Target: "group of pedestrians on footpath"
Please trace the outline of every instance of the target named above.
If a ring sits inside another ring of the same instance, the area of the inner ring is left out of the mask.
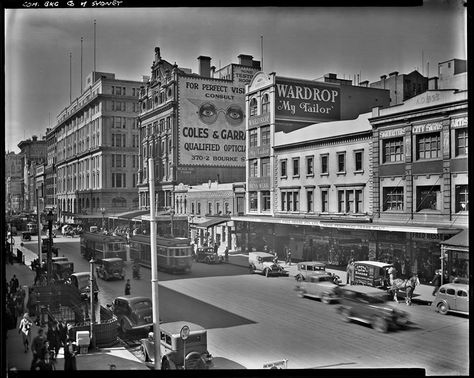
[[[6,322],[5,324],[7,329],[14,329],[17,327],[18,319],[24,312],[24,308],[25,292],[20,286],[18,278],[14,274],[9,283],[5,280],[6,291],[5,306],[5,316]]]

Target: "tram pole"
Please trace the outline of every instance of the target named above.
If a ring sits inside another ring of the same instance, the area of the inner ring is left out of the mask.
[[[151,256],[151,275],[152,293],[153,327],[153,332],[155,345],[154,352],[154,369],[158,371],[161,367],[160,348],[161,341],[160,337],[159,318],[159,306],[157,260],[157,235],[156,222],[155,199],[155,189],[154,166],[154,158],[148,158],[148,177],[149,187],[150,209],[150,234]]]

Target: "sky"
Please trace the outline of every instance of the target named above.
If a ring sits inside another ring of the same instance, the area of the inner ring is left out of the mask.
[[[40,138],[46,134],[46,128],[56,126],[56,116],[68,106],[71,92],[73,100],[80,95],[81,63],[81,40],[82,36],[82,81],[94,68],[94,20],[96,20],[96,71],[114,73],[116,78],[141,81],[143,76],[150,76],[155,47],[159,47],[163,59],[198,73],[198,55],[211,56],[211,64],[219,68],[238,61],[238,54],[252,55],[255,60],[261,60],[263,35],[263,71],[283,76],[312,80],[331,72],[342,78],[352,79],[359,73],[359,81],[375,82],[391,72],[408,73],[416,69],[421,73],[431,77],[436,75],[438,63],[454,58],[466,59],[466,15],[462,0],[426,0],[421,7],[313,7],[165,8],[5,9],[5,151],[19,152],[18,143],[35,135]]]

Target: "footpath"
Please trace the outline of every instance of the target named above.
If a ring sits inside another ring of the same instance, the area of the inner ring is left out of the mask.
[[[102,348],[83,354],[77,354],[76,359],[77,371],[88,370],[109,370],[111,365],[115,365],[116,370],[150,370],[147,366],[124,347],[122,346],[113,346],[115,347]],[[8,370],[16,370],[21,371],[30,369],[32,358],[32,353],[30,349],[25,354],[22,342],[22,338],[17,329],[12,329],[7,332],[5,357]],[[30,264],[37,256],[37,247],[33,244],[24,245],[22,248],[18,242],[15,244],[15,250],[14,254],[16,255],[16,248],[20,249],[22,253],[24,263],[7,264],[5,268],[6,278],[9,282],[14,273],[18,279],[21,287],[33,285],[35,273],[30,269]],[[55,368],[58,370],[64,370],[64,357],[63,348],[61,348],[58,354]],[[31,341],[37,335],[39,327],[35,323],[32,328]],[[17,320],[17,327],[21,319],[20,316]],[[45,335],[48,327],[44,327]],[[32,317],[33,321],[37,319]]]

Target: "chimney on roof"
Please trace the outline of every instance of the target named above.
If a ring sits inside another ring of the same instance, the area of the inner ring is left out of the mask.
[[[385,80],[387,76],[388,75],[381,75],[380,78],[381,80]]]
[[[364,87],[368,87],[369,82],[370,81],[366,80],[361,82],[360,81],[359,86]]]
[[[399,75],[398,74],[398,71],[396,71],[389,73],[389,75],[390,77],[395,76]]]
[[[428,78],[428,90],[438,90],[438,77],[435,76],[435,77]]]
[[[200,56],[197,58],[199,62],[199,75],[205,77],[210,77],[211,68],[210,61],[211,63],[211,58],[206,56]]]
[[[35,135],[33,135],[32,138],[33,141],[37,141],[37,136]]]
[[[160,49],[159,47],[155,47],[155,61],[156,63],[160,61],[161,60]]]
[[[256,69],[261,70],[261,62],[259,61],[253,60],[252,63],[252,67]]]
[[[324,78],[335,79],[337,78],[337,74],[333,73],[328,73],[324,75]]]
[[[238,56],[239,62],[239,64],[242,65],[250,67],[253,67],[253,56],[249,55],[241,54]]]

